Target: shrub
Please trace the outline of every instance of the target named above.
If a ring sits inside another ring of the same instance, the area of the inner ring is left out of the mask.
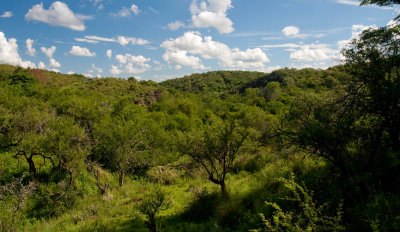
[[[285,179],[281,178],[277,180],[283,183],[284,187],[289,190],[292,196],[283,199],[287,201],[294,202],[298,208],[298,210],[284,212],[280,206],[276,203],[266,202],[266,205],[270,206],[274,211],[272,218],[268,219],[261,213],[261,216],[263,223],[263,229],[253,230],[254,231],[322,231],[344,231],[345,228],[341,224],[342,217],[341,204],[339,206],[334,216],[330,216],[326,211],[326,205],[319,205],[312,199],[312,191],[310,191],[295,182],[293,175],[290,179]]]
[[[150,231],[151,232],[157,232],[156,225],[156,216],[159,211],[168,208],[170,202],[166,199],[166,194],[158,185],[152,192],[147,194],[140,204],[137,206],[139,211],[147,217],[146,225]]]
[[[169,185],[177,183],[176,182],[176,180],[179,175],[178,171],[175,169],[168,166],[158,166],[150,169],[147,173],[147,175],[151,181],[161,184]]]

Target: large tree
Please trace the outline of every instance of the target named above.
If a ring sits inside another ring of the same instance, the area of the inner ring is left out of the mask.
[[[100,123],[96,124],[94,132],[96,144],[95,147],[95,155],[101,163],[105,163],[107,167],[114,171],[118,172],[119,176],[119,185],[123,187],[124,180],[124,176],[128,171],[132,170],[141,165],[142,161],[140,158],[142,153],[147,149],[146,141],[148,130],[140,118],[141,117],[137,115],[135,119],[127,119],[123,117],[105,117]]]

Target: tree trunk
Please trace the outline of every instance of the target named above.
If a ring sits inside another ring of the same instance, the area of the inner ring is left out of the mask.
[[[155,219],[155,215],[148,215],[149,217],[149,221],[146,222],[146,224],[150,232],[157,232]]]
[[[122,187],[124,182],[124,172],[121,171],[119,177],[119,186]]]
[[[220,182],[221,192],[222,196],[227,199],[228,197],[229,199],[229,195],[226,189],[226,186],[224,181],[222,181]]]
[[[68,170],[69,174],[70,174],[69,183],[69,187],[72,187],[74,179],[73,178],[73,171],[72,170]]]
[[[32,174],[35,179],[36,177],[36,175],[37,171],[32,157],[28,157],[26,158],[29,165],[29,170],[31,174]]]

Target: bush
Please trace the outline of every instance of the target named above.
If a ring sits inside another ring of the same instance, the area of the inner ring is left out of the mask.
[[[158,166],[150,169],[147,173],[147,175],[151,181],[161,184],[169,185],[177,183],[176,182],[177,177],[178,179],[179,174],[177,170],[168,166]]]
[[[337,210],[336,215],[330,216],[327,211],[325,205],[321,205],[317,206],[317,204],[312,197],[312,192],[301,186],[295,182],[293,175],[290,179],[285,179],[281,178],[277,180],[283,183],[284,187],[289,190],[292,196],[284,198],[284,200],[296,203],[297,210],[295,210],[284,212],[280,206],[276,203],[266,202],[267,205],[271,207],[274,211],[272,218],[268,219],[261,213],[261,217],[263,222],[263,229],[253,230],[254,231],[296,231],[344,231],[345,229],[341,222],[342,218],[341,203]]]

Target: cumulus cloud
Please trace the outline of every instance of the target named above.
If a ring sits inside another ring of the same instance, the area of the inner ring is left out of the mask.
[[[4,33],[0,31],[0,63],[6,63],[8,64],[20,66],[25,68],[29,67],[34,68],[37,66],[35,64],[29,61],[23,61],[20,57],[18,52],[18,48],[17,41],[15,38],[11,38],[7,40]]]
[[[119,75],[122,71],[117,67],[119,66],[110,65],[112,66],[110,70],[108,71],[113,75]]]
[[[50,48],[41,47],[42,54],[43,52],[48,58],[52,58],[55,51],[56,51],[56,47],[55,46],[51,46]]]
[[[377,26],[375,25],[363,26],[365,25],[353,25],[352,28],[352,35],[349,39],[345,40],[342,40],[338,41],[338,46],[340,50],[346,48],[346,47],[353,39],[357,39],[363,31],[373,28],[377,28]]]
[[[167,26],[167,28],[174,31],[174,30],[178,30],[180,28],[185,26],[184,23],[183,23],[180,21],[174,21],[176,22],[169,23]]]
[[[51,46],[50,48],[41,47],[41,51],[49,58],[49,65],[52,67],[58,68],[61,67],[61,64],[54,59],[53,56],[56,50],[56,48],[55,46]],[[55,71],[55,69],[53,69],[50,71]],[[57,72],[59,72],[58,70]]]
[[[140,12],[139,8],[137,7],[139,6],[137,6],[133,4],[132,3],[130,10],[136,15],[138,15]]]
[[[123,55],[118,53],[115,57],[116,59],[124,68],[123,72],[130,73],[142,73],[146,71],[151,67],[148,63],[152,59],[139,55],[140,56],[135,56],[131,54],[127,54]],[[120,72],[122,72],[121,69]]]
[[[26,41],[26,53],[31,56],[35,56],[36,52],[36,50],[37,49],[33,48],[33,44],[34,42],[33,40],[28,38]]]
[[[112,50],[110,49],[109,48],[106,52],[106,55],[110,60],[112,56]]]
[[[170,63],[174,64],[175,69],[179,70],[180,69],[184,66],[190,66],[195,69],[209,69],[203,65],[199,57],[197,57],[189,55],[187,51],[179,50],[176,51],[171,51],[167,52],[162,56],[164,60]]]
[[[55,58],[50,58],[49,61],[49,65],[52,67],[58,68],[61,67],[61,64],[54,59]]]
[[[132,37],[118,36],[116,37],[118,38],[109,38],[97,36],[84,36],[84,38],[75,38],[75,40],[82,42],[94,43],[98,43],[99,41],[104,42],[113,42],[118,43],[123,46],[125,46],[129,44],[136,45],[145,45],[150,43],[150,41],[144,40],[146,39]]]
[[[111,15],[115,17],[119,17],[123,18],[131,16],[131,12],[136,15],[137,15],[141,12],[140,11],[137,5],[133,4],[132,4],[130,8],[124,7],[122,7],[122,9],[116,13],[111,13]]]
[[[55,26],[61,26],[69,28],[73,30],[81,31],[85,30],[84,20],[92,18],[88,16],[78,15],[73,12],[69,9],[68,5],[62,2],[57,1],[52,3],[49,9],[47,10],[43,8],[43,3],[37,4],[30,9],[25,16],[25,20],[30,20],[43,22]]]
[[[104,72],[103,71],[103,69],[101,68],[96,67],[93,63],[92,65],[92,69],[97,72],[100,73]]]
[[[38,68],[41,69],[46,69],[46,66],[44,62],[40,61],[38,65]]]
[[[296,50],[293,50],[291,54],[290,55],[290,59],[294,61],[303,62],[317,61],[326,60],[334,60],[339,58],[339,51],[337,50],[331,49],[329,45],[325,44],[308,44],[306,45],[301,45],[300,49]]]
[[[233,22],[227,17],[227,13],[228,9],[232,8],[231,0],[210,0],[198,2],[197,0],[193,0],[190,7],[190,11],[192,15],[192,27],[203,28],[214,27],[221,33],[230,33],[234,31]]]
[[[277,66],[273,66],[267,67],[259,71],[261,71],[266,73],[270,73],[276,70],[282,69],[281,68],[278,64]]]
[[[282,31],[284,34],[284,35],[288,37],[297,35],[300,31],[298,27],[294,26],[289,26],[285,27]]]
[[[308,34],[300,34],[300,29],[298,27],[294,26],[288,26],[284,28],[283,29],[282,31],[286,37],[293,38],[304,38],[302,39],[312,36]],[[314,37],[322,37],[325,35],[321,34],[317,34],[319,35],[314,35]]]
[[[253,68],[263,68],[265,63],[270,61],[267,56],[260,48],[250,49],[243,51],[237,48],[231,49],[225,44],[215,41],[213,41],[211,36],[207,36],[203,38],[199,32],[190,31],[185,33],[184,35],[178,38],[165,41],[160,45],[167,51],[163,54],[163,59],[170,64],[174,65],[178,69],[184,66],[190,66],[196,69],[201,69],[206,68],[201,62],[199,56],[204,59],[216,59],[219,61],[219,65],[226,68],[242,69]]]
[[[90,52],[90,50],[88,48],[84,47],[76,46],[72,46],[71,51],[70,49],[69,54],[77,56],[84,56],[91,57],[96,56],[96,53],[94,52]]]
[[[140,38],[130,37],[118,36],[117,38],[117,42],[123,46],[124,46],[130,43],[130,44],[135,45],[144,45],[150,43],[149,41]]]
[[[4,11],[6,12],[2,12],[4,13],[0,15],[1,18],[9,18],[13,16],[13,12],[9,11]]]

